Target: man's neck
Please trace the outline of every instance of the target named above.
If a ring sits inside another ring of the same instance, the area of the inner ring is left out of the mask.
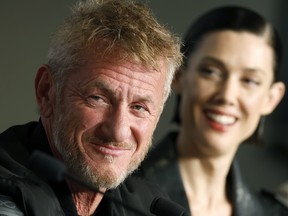
[[[78,215],[82,216],[86,216],[93,215],[100,203],[103,197],[103,194],[101,193],[94,192],[75,184],[70,182],[68,182],[68,185],[72,193],[73,200],[75,204],[78,214]]]

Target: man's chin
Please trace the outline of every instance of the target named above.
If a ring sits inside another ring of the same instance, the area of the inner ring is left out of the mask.
[[[111,167],[113,165],[107,165],[110,166],[110,167],[106,167],[106,169],[96,170],[92,169],[89,173],[86,173],[86,175],[90,181],[93,185],[97,186],[97,188],[109,189],[113,189],[117,187],[124,181],[127,176],[127,172],[122,171],[122,172],[118,169],[114,167]]]

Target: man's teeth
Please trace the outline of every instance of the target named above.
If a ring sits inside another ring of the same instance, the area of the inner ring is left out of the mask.
[[[207,113],[207,116],[212,120],[218,123],[223,124],[228,124],[226,125],[234,123],[236,120],[236,118],[231,116],[223,115],[212,113]]]

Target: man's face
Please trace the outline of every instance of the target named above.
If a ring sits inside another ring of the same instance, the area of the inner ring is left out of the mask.
[[[162,65],[161,71],[156,71],[128,61],[123,62],[113,61],[98,61],[92,58],[85,66],[74,71],[65,82],[65,86],[62,92],[58,96],[53,115],[52,126],[52,131],[54,144],[59,152],[65,163],[72,172],[101,188],[111,188],[115,187],[125,179],[127,175],[137,168],[140,163],[144,158],[151,144],[152,136],[161,113],[164,101],[164,87],[166,79],[166,67]]]

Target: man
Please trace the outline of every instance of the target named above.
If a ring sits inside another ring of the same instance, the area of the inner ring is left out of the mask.
[[[148,185],[128,177],[138,166],[145,156],[151,145],[152,136],[166,100],[169,94],[174,72],[181,62],[180,44],[178,39],[156,21],[144,5],[122,0],[101,1],[91,0],[76,5],[71,15],[53,36],[51,47],[48,54],[48,63],[40,66],[35,79],[35,91],[40,117],[39,122],[31,122],[25,125],[11,127],[0,135],[1,154],[0,165],[0,198],[11,207],[0,205],[3,214],[14,208],[14,215],[45,215],[136,215],[134,212],[112,201],[109,197],[114,197],[151,216],[149,205],[158,192]],[[71,174],[98,188],[102,193],[90,190],[68,179],[61,184],[50,181],[45,181],[25,167],[30,155],[36,150],[41,151],[54,156],[65,164]],[[110,195],[103,197],[103,193]]]

